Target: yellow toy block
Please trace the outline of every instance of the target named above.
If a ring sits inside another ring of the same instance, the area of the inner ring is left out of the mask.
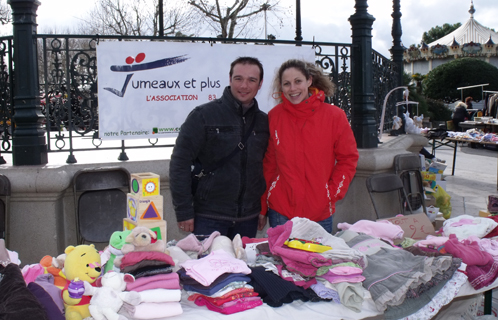
[[[123,218],[123,230],[131,230],[138,226],[143,226],[149,228],[157,234],[157,239],[166,242],[167,240],[167,229],[166,227],[167,225],[165,220],[144,220],[134,221],[128,218]]]
[[[130,185],[131,193],[134,195],[142,197],[158,196],[160,189],[160,176],[156,174],[149,172],[144,173],[137,173],[131,174],[131,181]]]
[[[141,197],[128,193],[127,196],[127,217],[133,221],[144,220],[163,220],[163,196],[159,195],[157,196],[145,197]]]

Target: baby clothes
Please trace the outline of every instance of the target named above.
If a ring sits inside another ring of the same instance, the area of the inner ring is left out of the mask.
[[[291,220],[282,225],[281,225],[268,229],[268,242],[272,253],[281,257],[286,267],[289,271],[294,272],[306,277],[312,277],[316,275],[316,272],[319,267],[332,264],[332,260],[324,257],[317,253],[293,249],[286,246],[284,242],[288,240],[292,231],[293,221]]]
[[[118,313],[123,315],[129,318],[138,319],[154,319],[161,318],[170,317],[182,314],[183,312],[180,302],[165,302],[161,303],[142,303],[136,306],[131,305],[125,302],[122,307]]]
[[[213,241],[216,237],[220,236],[220,232],[215,231],[207,238],[201,241],[199,241],[195,235],[191,233],[185,238],[178,241],[176,245],[180,248],[185,251],[194,251],[201,255],[211,247]]]
[[[177,302],[181,300],[181,289],[166,289],[158,288],[156,289],[152,289],[143,291],[139,293],[140,297],[140,303],[152,303],[173,302]]]
[[[212,252],[218,250],[223,250],[228,253],[234,258],[236,257],[231,238],[221,235],[213,239],[209,252]]]
[[[468,215],[462,215],[454,218],[451,218],[445,221],[443,225],[443,235],[448,237],[449,235],[454,234],[458,239],[462,240],[467,238],[472,235],[482,238],[492,231],[498,226],[498,222],[496,222],[492,219],[485,218],[475,217]]]
[[[339,293],[335,290],[327,287],[321,282],[319,281],[315,284],[311,285],[311,289],[322,299],[331,300],[337,303],[340,303]]]
[[[262,300],[258,297],[254,297],[240,298],[226,303],[220,306],[215,305],[211,304],[208,300],[203,299],[202,297],[198,297],[195,301],[195,304],[199,306],[206,306],[209,310],[217,312],[224,314],[231,314],[235,313],[254,308],[263,304]]]
[[[395,225],[389,221],[385,220],[377,221],[363,220],[359,220],[353,225],[346,223],[338,223],[337,228],[344,230],[349,230],[354,231],[360,233],[364,233],[373,237],[382,239],[394,245],[393,240],[402,239],[404,234],[404,232],[399,225]]]
[[[295,217],[291,220],[293,224],[289,238],[293,238],[309,240],[314,240],[324,245],[334,248],[319,254],[325,258],[330,259],[335,263],[348,262],[353,262],[358,264],[363,267],[367,264],[365,255],[356,250],[349,247],[344,240],[329,233],[317,223],[306,218]]]
[[[136,291],[138,292],[146,290],[159,288],[170,289],[180,289],[179,281],[179,277],[177,273],[173,272],[174,273],[160,274],[151,276],[143,277],[137,279],[133,282],[127,283],[126,290],[129,291]]]
[[[223,273],[238,273],[249,274],[251,271],[245,262],[234,258],[229,254],[222,250],[217,250],[212,252],[207,256],[197,260],[189,260],[183,263],[183,267],[185,268],[187,274],[204,286],[208,286]]]
[[[248,297],[253,297],[258,296],[258,292],[254,292],[254,289],[244,288],[239,288],[233,290],[228,293],[223,295],[220,297],[212,297],[204,295],[197,293],[190,295],[188,298],[189,301],[194,301],[198,298],[201,297],[206,300],[213,305],[220,306],[227,302],[241,298]]]

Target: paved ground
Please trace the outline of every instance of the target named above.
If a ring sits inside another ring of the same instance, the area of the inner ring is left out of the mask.
[[[445,179],[447,182],[447,192],[451,195],[452,212],[452,216],[457,216],[463,214],[478,216],[480,210],[485,210],[487,207],[487,201],[488,195],[498,195],[497,186],[497,168],[498,164],[497,160],[498,150],[495,146],[480,147],[476,149],[472,148],[467,144],[458,144],[454,176],[451,175],[453,154],[453,149],[449,147],[441,147],[436,150],[436,157],[445,160],[448,166],[444,172]],[[430,151],[431,147],[428,145],[426,149]]]

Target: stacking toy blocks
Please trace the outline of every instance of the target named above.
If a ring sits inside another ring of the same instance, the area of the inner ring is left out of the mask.
[[[157,233],[157,238],[166,242],[166,222],[163,217],[163,198],[160,194],[160,179],[159,175],[149,172],[144,173],[139,173],[131,174],[131,192],[127,194],[127,216],[123,221],[123,230],[130,230],[138,226],[145,226]]]

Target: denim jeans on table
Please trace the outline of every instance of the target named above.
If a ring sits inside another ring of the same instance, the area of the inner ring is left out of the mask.
[[[196,216],[194,219],[194,235],[210,235],[215,231],[219,231],[221,235],[227,236],[232,240],[236,234],[240,234],[241,237],[246,236],[250,238],[255,238],[256,236],[258,224],[258,217],[250,220],[240,222],[220,220],[211,219],[203,217]]]
[[[270,227],[276,227],[276,226],[285,224],[285,223],[291,219],[289,219],[272,209],[269,209],[267,214],[269,222]],[[333,216],[330,216],[329,218],[316,222],[321,225],[326,231],[330,233],[332,232],[333,222]]]

